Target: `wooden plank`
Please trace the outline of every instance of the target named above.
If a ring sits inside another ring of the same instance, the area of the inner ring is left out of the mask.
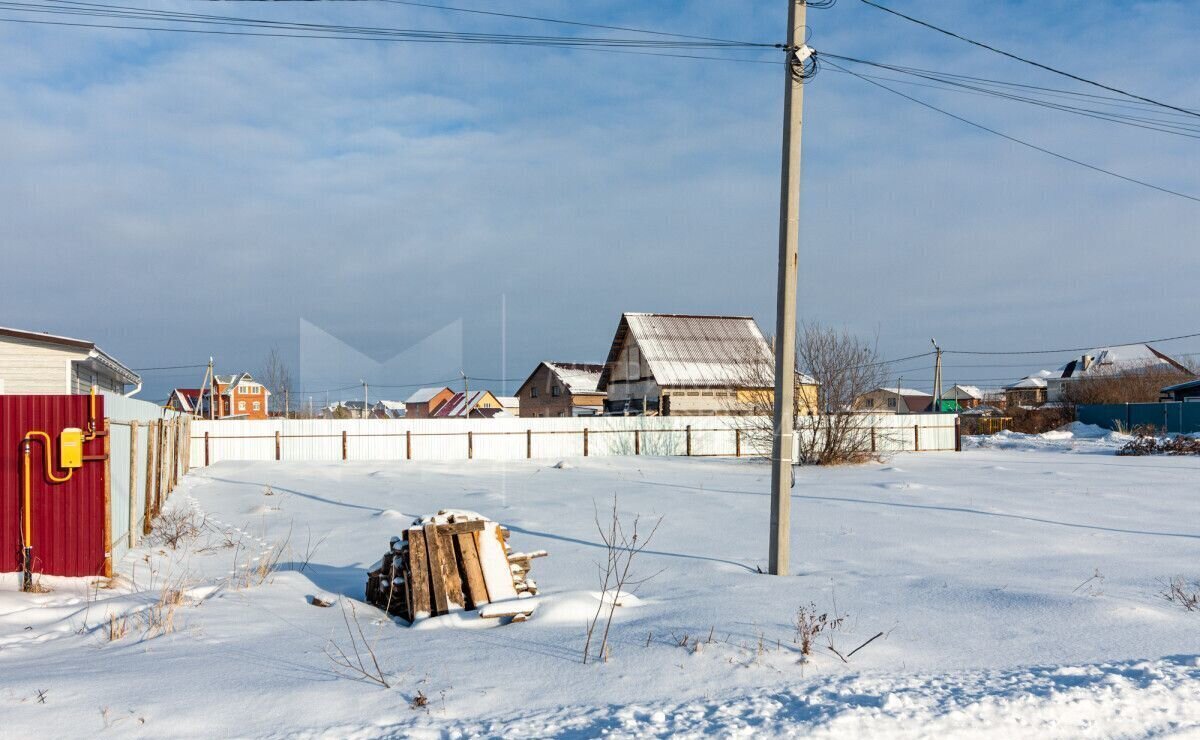
[[[407,531],[409,546],[409,566],[412,584],[413,595],[411,602],[413,612],[433,613],[430,589],[430,572],[428,562],[425,535],[421,529],[411,529]]]
[[[441,549],[437,532],[437,525],[429,524],[424,526],[423,531],[428,558],[429,568],[429,585],[432,606],[431,613],[435,615],[445,614],[449,611],[447,594],[442,567],[442,560]]]
[[[468,533],[484,531],[484,522],[481,520],[467,521],[436,525],[441,534],[450,536]]]
[[[136,516],[137,492],[136,484],[137,480],[137,448],[139,423],[135,420],[130,422],[129,450],[128,524],[128,547],[131,549],[137,546],[137,520]]]
[[[475,533],[455,534],[455,539],[462,564],[462,571],[466,578],[464,594],[467,600],[467,607],[475,609],[489,602],[488,594],[479,558]]]
[[[148,423],[147,430],[147,446],[144,506],[142,521],[144,535],[149,535],[152,529],[152,499],[154,483],[154,472],[156,468],[154,460],[155,454],[155,442],[157,437],[156,426],[158,422],[153,420]]]
[[[441,531],[440,526],[437,537],[440,559],[442,581],[445,587],[448,606],[456,606],[460,608],[466,608],[466,602],[457,554],[453,535]]]

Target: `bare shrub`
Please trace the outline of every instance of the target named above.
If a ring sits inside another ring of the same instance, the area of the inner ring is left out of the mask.
[[[830,635],[834,631],[840,629],[847,615],[835,616],[831,618],[828,613],[818,613],[815,603],[811,603],[807,606],[801,605],[797,610],[793,623],[795,630],[794,642],[799,645],[801,654],[806,657],[811,655],[814,640],[822,634]]]
[[[357,616],[355,604],[351,603],[348,614],[343,600],[339,600],[347,635],[348,647],[344,648],[331,638],[325,650],[326,655],[341,675],[377,684],[385,688],[392,688],[387,676],[381,666],[376,653],[375,644],[367,639]],[[419,698],[424,695],[418,692]],[[426,701],[419,706],[425,706]]]
[[[793,406],[794,427],[800,454],[800,463],[825,465],[862,462],[874,457],[870,417],[858,406],[862,396],[888,383],[887,365],[880,361],[876,346],[845,331],[814,324],[804,324],[798,332],[796,343],[798,376]],[[773,392],[755,392],[739,392],[738,403],[750,407],[741,427],[758,450],[769,451],[775,434]],[[743,371],[734,384],[740,388],[774,388],[774,365],[757,358],[747,358],[742,364]]]
[[[1161,438],[1144,434],[1140,434],[1137,438],[1131,440],[1118,449],[1116,454],[1124,456],[1162,455],[1200,455],[1200,438],[1185,436],[1165,437]]]
[[[1113,404],[1158,402],[1162,388],[1188,379],[1194,375],[1189,370],[1169,364],[1155,363],[1139,367],[1125,368],[1118,372],[1100,373],[1063,381],[1061,395],[1062,403],[1070,407],[1088,404]]]
[[[1188,581],[1179,575],[1166,582],[1164,590],[1161,595],[1169,602],[1180,606],[1191,613],[1200,609],[1200,581]]]
[[[204,521],[198,517],[192,509],[176,508],[161,514],[155,522],[154,527],[154,534],[158,541],[175,551],[180,544],[198,537],[204,525]]]
[[[583,663],[588,663],[595,630],[607,607],[602,635],[598,652],[605,663],[611,655],[609,636],[616,609],[620,604],[620,598],[627,588],[635,588],[650,579],[653,575],[635,580],[632,576],[632,567],[635,557],[647,547],[663,520],[660,516],[649,532],[644,534],[639,530],[641,515],[635,516],[629,528],[621,522],[617,505],[617,498],[614,494],[610,518],[607,525],[602,524],[598,508],[595,512],[595,521],[605,548],[606,559],[601,568],[601,598],[595,613],[587,626],[585,644],[583,650]]]

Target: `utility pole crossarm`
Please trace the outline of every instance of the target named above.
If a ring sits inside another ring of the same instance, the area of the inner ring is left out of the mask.
[[[788,0],[789,4],[785,74],[784,117],[782,153],[775,360],[775,378],[772,452],[769,572],[775,575],[787,575],[789,571],[790,535],[790,513],[794,435],[795,354],[798,263],[799,208],[803,95],[801,71],[792,65],[804,63],[796,55],[806,36],[806,0]]]

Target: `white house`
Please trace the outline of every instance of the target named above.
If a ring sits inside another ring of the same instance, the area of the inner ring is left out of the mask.
[[[87,393],[93,384],[100,390],[118,394],[133,395],[141,390],[141,378],[135,372],[89,341],[31,331],[0,327],[0,394],[34,394],[38,395]],[[126,394],[126,387],[133,385],[133,389]]]

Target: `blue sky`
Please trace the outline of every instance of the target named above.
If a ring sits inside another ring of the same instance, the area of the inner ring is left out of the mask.
[[[782,79],[775,66],[538,49],[193,36],[0,24],[0,223],[4,223],[0,324],[88,337],[136,368],[197,363],[214,354],[222,371],[256,370],[273,344],[303,369],[302,326],[317,326],[381,367],[338,366],[347,377],[300,378],[311,391],[370,377],[398,385],[428,380],[428,363],[385,362],[431,337],[462,336],[462,354],[428,343],[475,377],[522,379],[539,360],[602,361],[622,310],[751,314],[773,332]],[[801,316],[877,337],[884,358],[924,352],[932,335],[947,349],[1030,349],[1112,342],[1196,332],[1195,288],[1200,266],[1200,206],[1098,175],[979,132],[827,68],[806,89],[800,306]],[[889,5],[1038,60],[1181,105],[1200,108],[1195,2],[893,2]],[[1200,193],[1196,141],[968,95],[905,87],[922,99],[1064,154],[1185,192]],[[1070,83],[845,0],[808,14],[814,48],[850,56],[1058,87]],[[464,6],[768,42],[782,41],[786,2],[497,2],[459,1]],[[277,19],[515,33],[599,33],[372,2],[280,3],[133,2],[129,5]],[[975,360],[948,360],[947,382],[1017,378],[1061,358],[1015,357],[984,368]],[[194,373],[147,372],[147,398],[200,380]],[[906,385],[927,386],[932,374],[919,363],[904,365]],[[1198,353],[1200,342],[1180,342],[1163,349]]]

